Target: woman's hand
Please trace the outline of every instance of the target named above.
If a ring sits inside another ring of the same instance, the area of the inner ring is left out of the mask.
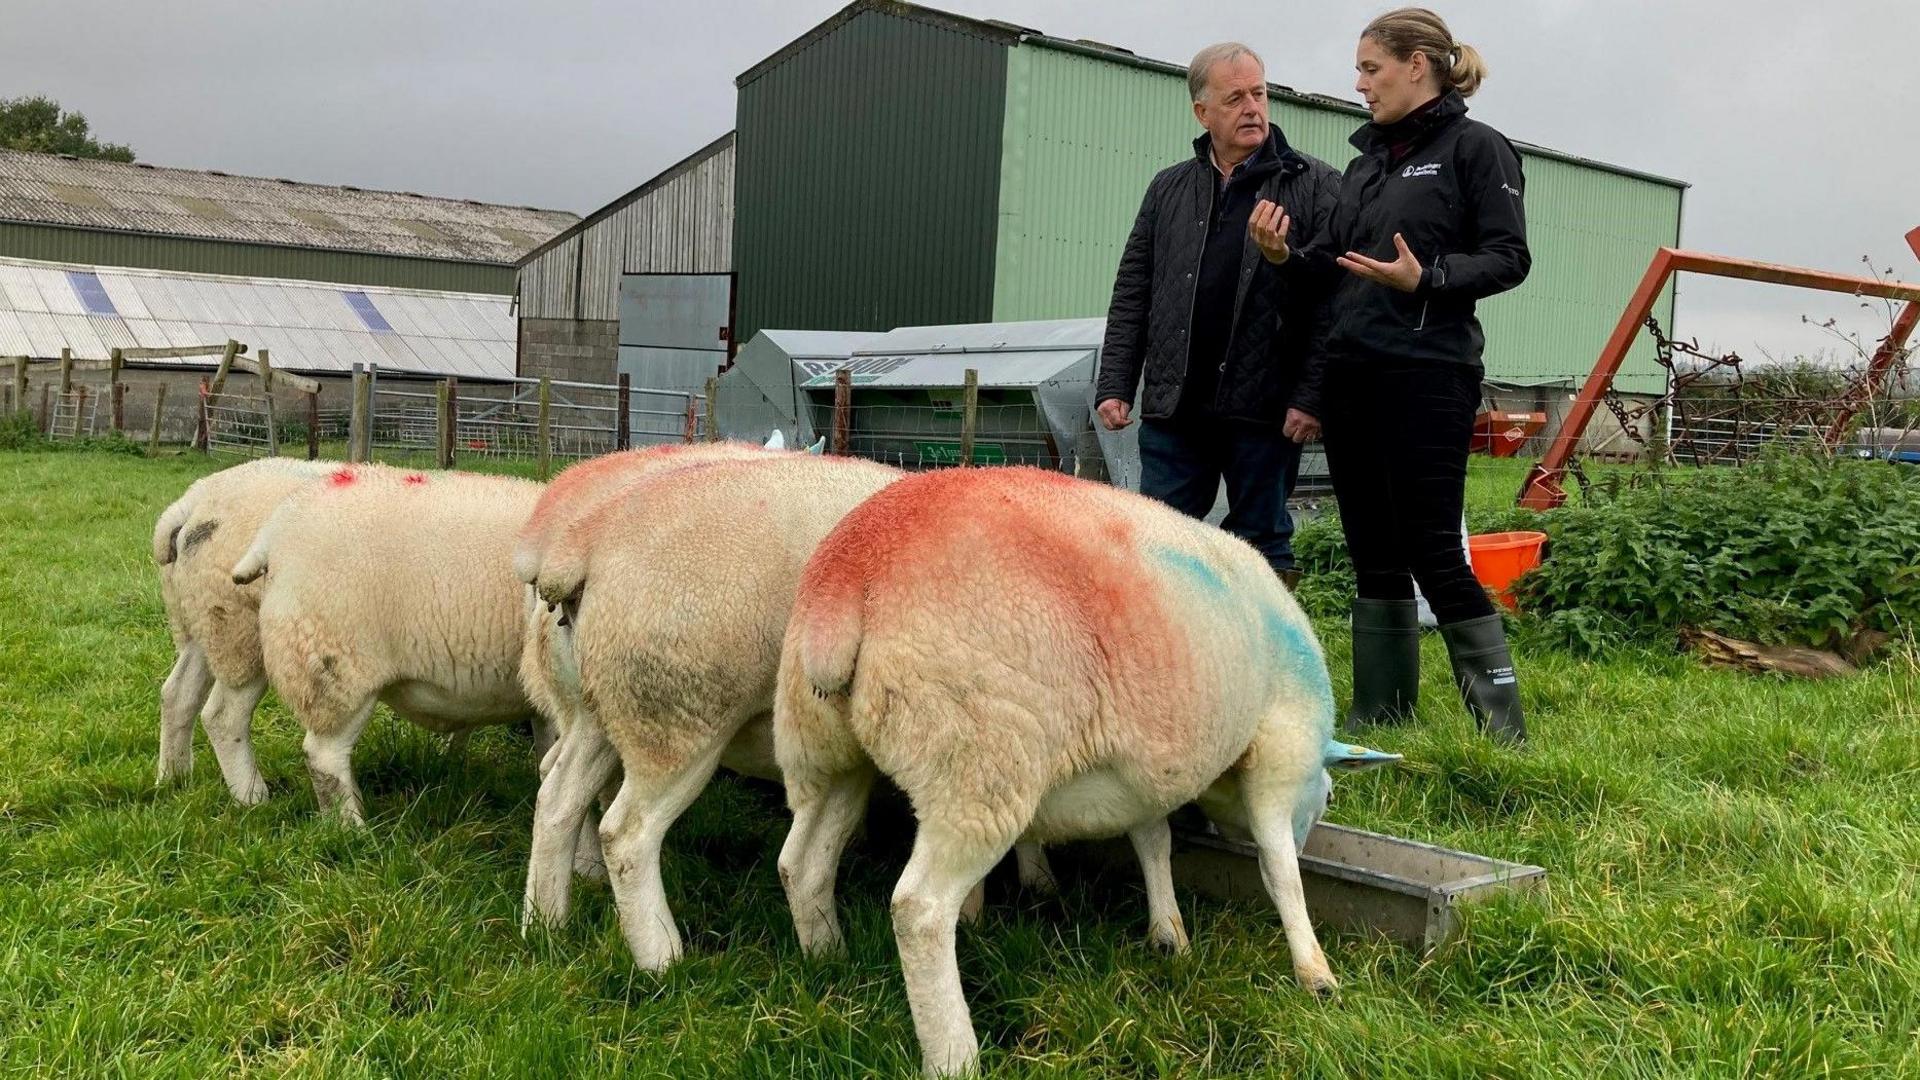
[[[1351,251],[1337,260],[1338,264],[1356,275],[1403,292],[1414,292],[1420,284],[1423,267],[1410,250],[1400,233],[1396,233],[1393,238],[1398,257],[1392,262],[1382,262]]]

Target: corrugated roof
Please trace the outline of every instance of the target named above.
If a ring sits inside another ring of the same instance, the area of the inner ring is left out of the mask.
[[[475,379],[504,379],[514,377],[516,325],[510,296],[502,296],[78,265],[0,258],[0,354],[55,358],[66,347],[79,359],[105,359],[112,348],[218,345],[232,339],[246,343],[252,356],[265,347],[277,369],[306,373],[345,372],[356,362],[409,373]],[[81,292],[96,278],[112,313],[89,312]],[[204,365],[205,358],[153,362]]]
[[[0,149],[0,219],[46,225],[458,261],[508,265],[580,219],[572,213],[420,195],[68,157]]]
[[[862,13],[871,11],[919,22],[986,39],[1008,47],[1028,45],[1082,54],[1096,59],[1185,77],[1186,65],[1141,56],[1130,49],[1085,39],[1066,39],[997,19],[978,19],[899,0],[853,0],[847,6],[738,76],[734,83],[739,89],[812,46]],[[1678,179],[1589,158],[1514,139],[1514,145],[1541,156],[1682,189],[1691,185]],[[1286,97],[1305,104],[1342,112],[1365,122],[1370,114],[1358,103],[1330,95],[1296,90],[1279,84],[1270,84],[1270,96]]]

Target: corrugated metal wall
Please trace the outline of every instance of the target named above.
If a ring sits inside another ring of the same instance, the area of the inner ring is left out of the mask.
[[[996,321],[1104,316],[1124,241],[1151,176],[1184,156],[1198,131],[1182,77],[1033,44],[1009,50],[993,313]],[[1522,289],[1482,304],[1489,378],[1536,380],[1585,375],[1657,246],[1677,243],[1680,189],[1531,154],[1526,159],[1533,272]],[[1354,155],[1347,139],[1361,121],[1349,113],[1281,97],[1272,112],[1294,146],[1341,168]],[[1644,389],[1653,366],[1651,344],[1644,344],[1629,360],[1622,389]],[[1671,324],[1671,290],[1662,319]]]
[[[739,87],[737,118],[739,146],[735,267],[738,278],[738,340],[745,342],[761,327],[860,330],[990,319],[1007,49],[984,36],[868,10]]]
[[[334,251],[0,222],[0,255],[55,262],[249,276],[511,295],[514,291],[513,266]]]
[[[716,273],[731,270],[733,255],[735,146],[729,139],[704,159],[687,163],[683,171],[544,252],[521,268],[519,291],[521,317],[596,320],[617,320],[619,280],[624,273]]]

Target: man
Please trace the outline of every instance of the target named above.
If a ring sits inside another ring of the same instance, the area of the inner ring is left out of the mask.
[[[1134,422],[1137,387],[1142,492],[1199,519],[1209,514],[1224,476],[1230,510],[1221,525],[1253,545],[1290,586],[1296,581],[1287,501],[1298,474],[1302,444],[1319,436],[1320,356],[1316,344],[1324,324],[1321,297],[1285,284],[1249,234],[1254,205],[1264,199],[1286,208],[1294,230],[1316,231],[1337,203],[1340,172],[1291,148],[1269,119],[1265,68],[1254,51],[1237,42],[1204,48],[1194,59],[1188,75],[1194,115],[1206,131],[1194,141],[1192,158],[1162,171],[1151,182],[1120,261],[1109,312],[1095,407],[1105,428],[1116,431]]]

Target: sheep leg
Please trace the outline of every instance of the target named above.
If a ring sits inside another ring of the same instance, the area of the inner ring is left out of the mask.
[[[577,723],[557,742],[545,760],[548,765],[536,801],[522,924],[523,932],[537,920],[554,927],[563,924],[569,915],[572,872],[579,859],[579,843],[593,823],[589,819],[589,804],[619,766],[618,755],[597,723]],[[593,852],[600,850],[596,831]]]
[[[195,716],[207,702],[214,680],[204,652],[199,646],[188,643],[180,648],[174,665],[162,688],[157,785],[184,782],[190,774],[192,763],[192,738]]]
[[[540,761],[541,774],[544,776],[548,768],[547,759],[566,733],[559,724],[536,712],[531,718],[532,736],[536,753],[536,759]]]
[[[923,1071],[931,1077],[970,1072],[976,1065],[979,1050],[958,972],[955,941],[958,913],[968,893],[1004,855],[1011,841],[995,844],[952,835],[922,819],[909,862],[893,893],[891,911],[910,1008],[923,1055]]]
[[[253,806],[265,801],[268,793],[265,782],[258,769],[251,743],[251,721],[254,712],[267,689],[267,679],[260,677],[238,686],[218,681],[201,715],[201,722],[231,796],[242,806]]]
[[[730,729],[719,733],[675,771],[656,767],[646,771],[641,762],[625,759],[625,781],[600,826],[601,841],[623,933],[638,965],[647,970],[663,970],[681,955],[682,942],[664,891],[660,865],[660,850],[667,830],[701,792],[718,766],[718,760],[734,732]]]
[[[1140,863],[1148,898],[1150,921],[1148,937],[1152,944],[1175,954],[1185,953],[1189,946],[1173,885],[1171,866],[1171,830],[1166,817],[1158,817],[1128,833]]]
[[[1031,841],[1023,841],[1015,844],[1014,851],[1018,868],[1019,882],[1023,889],[1031,890],[1038,895],[1055,895],[1058,891],[1058,884],[1042,845]]]
[[[1246,776],[1242,785],[1251,828],[1258,851],[1258,860],[1264,885],[1280,914],[1295,972],[1302,985],[1316,994],[1333,992],[1338,986],[1314,933],[1306,907],[1292,825],[1290,801],[1274,778]]]
[[[373,711],[375,701],[369,698],[351,714],[341,726],[320,730],[309,727],[303,742],[308,768],[321,812],[336,811],[342,823],[354,827],[365,825],[362,799],[351,769],[351,753]]]
[[[875,775],[870,765],[831,777],[807,777],[803,782],[789,785],[788,794],[794,817],[779,857],[779,875],[788,899],[801,949],[810,956],[842,952],[844,944],[837,918],[834,890],[838,865],[847,842],[861,821]]]

